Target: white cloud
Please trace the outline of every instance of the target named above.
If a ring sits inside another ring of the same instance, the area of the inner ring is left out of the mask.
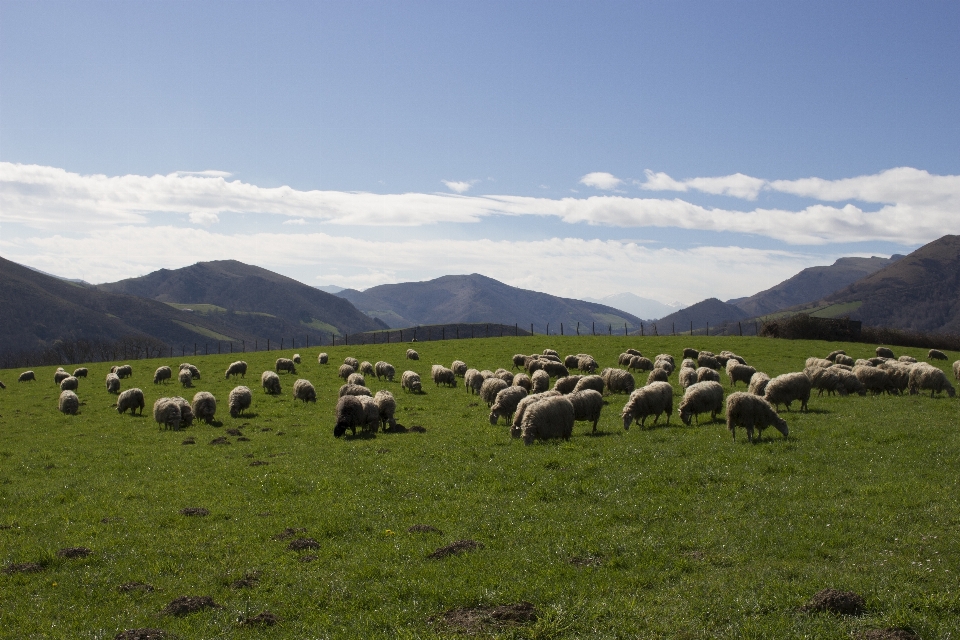
[[[441,182],[449,189],[459,194],[467,192],[477,181],[476,180],[466,181],[454,181],[442,180]]]
[[[282,224],[287,225],[305,225],[307,221],[303,218],[299,218],[295,219],[290,219],[283,222]]]
[[[610,190],[614,189],[622,183],[622,180],[607,172],[594,172],[584,175],[579,182],[584,185],[602,190]]]
[[[207,170],[203,171],[177,171],[170,175],[175,175],[179,177],[188,176],[193,176],[213,178],[229,178],[233,173],[223,171],[213,170]]]
[[[193,212],[188,215],[191,223],[207,226],[219,222],[219,217],[216,213],[208,212]]]
[[[679,181],[662,172],[656,173],[646,169],[646,181],[638,184],[643,190],[664,191],[677,191],[684,192],[691,189],[716,195],[725,195],[748,200],[755,200],[767,181],[740,173],[719,177],[702,177]]]

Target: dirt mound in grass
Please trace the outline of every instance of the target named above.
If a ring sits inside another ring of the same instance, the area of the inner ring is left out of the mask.
[[[298,558],[299,561],[304,563],[308,562],[312,562],[318,558],[318,556],[314,555],[303,555]]]
[[[296,536],[300,533],[306,532],[306,528],[295,528],[287,527],[282,531],[272,537],[273,540],[280,541],[287,540]]]
[[[237,438],[237,441],[250,441],[249,437],[241,436]]]
[[[443,532],[437,528],[430,525],[422,524],[417,524],[408,528],[408,533],[431,533],[442,534]]]
[[[210,441],[209,445],[229,445],[232,443],[225,437],[221,436],[214,439]]]
[[[196,444],[195,438],[191,437],[188,437],[182,441],[182,445],[192,445]]]
[[[159,629],[143,628],[137,629],[130,629],[120,632],[114,636],[114,640],[162,640],[171,637],[167,632]]]
[[[155,589],[152,585],[138,581],[134,581],[118,586],[118,591],[123,592],[131,592],[136,591],[151,592]]]
[[[3,569],[3,573],[10,575],[17,573],[33,573],[42,571],[44,567],[39,564],[31,562],[27,562],[23,563],[12,563],[8,565]]]
[[[105,524],[107,524],[117,522],[122,522],[123,519],[119,517],[105,517],[101,518],[100,523]]]
[[[209,608],[222,608],[209,596],[180,596],[169,603],[161,612],[164,615],[183,616]]]
[[[236,428],[228,428],[226,431],[227,434],[234,436],[239,436],[243,435],[242,431],[240,429]]]
[[[259,585],[259,572],[252,572],[244,575],[244,577],[231,583],[231,588],[236,589],[253,588]]]
[[[483,548],[482,544],[473,540],[458,540],[446,546],[439,548],[426,557],[430,559],[441,559],[452,555],[456,555]]]
[[[190,517],[204,517],[209,515],[209,511],[205,508],[199,507],[188,507],[180,510],[179,513],[182,515]]]
[[[319,549],[320,547],[319,543],[315,540],[311,538],[297,538],[289,543],[287,549],[295,551],[301,551],[311,549]]]
[[[854,636],[859,640],[920,640],[920,636],[908,629],[900,628],[885,628],[883,629],[873,629],[862,632]]]
[[[410,427],[410,431],[417,433],[426,433],[426,429],[423,427],[419,425],[414,425]]]
[[[269,462],[261,460],[255,460],[250,462],[248,466],[260,466],[267,465],[270,463]]]
[[[274,614],[268,611],[264,611],[254,616],[246,618],[241,622],[241,626],[274,626],[279,622],[279,618]]]
[[[91,554],[92,553],[91,549],[84,547],[70,547],[66,548],[62,548],[55,553],[59,557],[70,559],[83,558]]]
[[[433,620],[456,632],[474,634],[501,629],[505,627],[516,626],[536,621],[538,617],[537,611],[533,604],[525,601],[512,604],[486,607],[461,608],[448,611],[438,618]]]
[[[807,603],[801,609],[807,613],[824,612],[842,615],[858,616],[863,614],[866,608],[864,599],[859,595],[853,592],[848,592],[831,589],[824,589],[819,592]]]
[[[409,430],[401,423],[396,423],[392,426],[388,426],[382,431],[385,433],[404,433]]]

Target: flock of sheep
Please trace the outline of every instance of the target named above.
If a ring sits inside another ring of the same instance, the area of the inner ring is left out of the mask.
[[[625,368],[600,368],[595,358],[588,354],[570,355],[563,359],[552,349],[533,355],[516,354],[512,357],[513,370],[479,370],[458,359],[449,367],[433,364],[430,377],[437,387],[457,387],[460,378],[468,392],[476,395],[489,406],[489,422],[495,426],[502,418],[511,425],[511,435],[531,444],[535,439],[570,438],[576,421],[590,422],[595,432],[604,406],[604,393],[629,395],[621,413],[624,430],[653,416],[654,425],[663,414],[669,424],[675,395],[669,378],[675,373],[683,394],[678,406],[679,418],[687,426],[709,412],[712,421],[723,412],[733,438],[737,426],[745,429],[749,440],[771,425],[787,437],[788,423],[777,413],[782,404],[788,408],[795,400],[805,412],[812,390],[845,396],[852,394],[946,393],[953,398],[955,390],[941,369],[908,356],[897,357],[886,347],[877,347],[875,358],[854,360],[841,351],[807,359],[804,370],[770,378],[734,353],[685,350],[678,370],[672,355],[662,353],[651,360],[632,348],[619,355],[618,364]],[[347,357],[337,371],[344,382],[338,392],[334,436],[395,427],[396,398],[386,389],[373,394],[366,384],[366,376],[393,382],[397,370],[387,361],[372,363]],[[181,396],[157,398],[153,406],[154,420],[164,428],[190,426],[195,419],[213,422],[218,402],[210,392],[199,391],[190,403]],[[144,411],[145,393],[137,387],[120,391],[121,380],[132,375],[131,365],[112,366],[105,380],[106,390],[117,395],[117,413]],[[79,411],[79,378],[87,378],[87,368],[78,368],[71,374],[59,367],[53,377],[61,391],[57,407],[67,415]],[[296,374],[301,355],[295,353],[292,358],[277,358],[273,371],[264,371],[261,376],[262,391],[273,396],[281,393],[280,373]],[[251,406],[254,393],[242,384],[229,391],[228,412],[235,419]],[[316,390],[310,381],[300,378],[293,383],[293,398],[316,403]],[[179,366],[177,380],[186,389],[202,377],[198,368],[188,362]],[[422,393],[423,385],[419,374],[409,369],[400,375],[400,386],[405,392]],[[719,373],[723,369],[732,387],[743,381],[748,391],[725,395]],[[247,362],[236,361],[225,370],[225,378],[246,376]],[[153,381],[158,385],[173,378],[170,366],[157,367]],[[637,389],[632,370],[647,372],[646,383]],[[930,360],[947,360],[946,354],[932,348],[927,355]],[[36,380],[33,370],[19,375],[19,383]],[[955,378],[960,379],[960,359],[952,365]],[[318,364],[329,364],[328,353],[319,353]],[[419,360],[417,352],[408,348],[406,359]]]

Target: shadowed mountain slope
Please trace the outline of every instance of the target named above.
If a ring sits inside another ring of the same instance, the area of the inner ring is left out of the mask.
[[[565,333],[574,333],[577,321],[581,323],[581,333],[590,330],[591,323],[596,323],[598,331],[611,325],[622,328],[625,321],[631,329],[639,326],[640,318],[605,305],[581,301],[513,287],[480,274],[443,276],[434,280],[375,286],[363,292],[347,288],[336,295],[350,301],[367,314],[376,316],[396,328],[420,325],[452,323],[501,323],[529,328],[531,322],[537,331],[544,331],[548,322],[552,333],[560,331],[559,323],[564,323]]]
[[[718,327],[723,321],[733,322],[751,317],[746,312],[736,306],[725,303],[716,298],[709,298],[657,320],[658,332],[662,334],[668,334],[674,327],[678,333],[689,331],[692,321],[694,330],[702,329],[708,325],[712,327]]]

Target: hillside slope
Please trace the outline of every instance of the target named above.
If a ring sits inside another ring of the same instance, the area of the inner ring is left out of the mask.
[[[0,351],[18,351],[50,347],[56,340],[112,341],[135,334],[150,336],[169,345],[191,344],[220,337],[234,340],[253,339],[253,335],[178,310],[162,303],[131,296],[114,294],[44,274],[0,257]]]
[[[528,327],[532,323],[537,331],[544,331],[547,323],[551,324],[551,333],[559,330],[559,323],[564,323],[567,331],[572,333],[577,322],[581,322],[581,330],[595,322],[597,327],[622,326],[626,322],[630,328],[639,327],[640,318],[605,305],[581,301],[513,287],[480,274],[444,276],[433,280],[376,286],[363,292],[347,289],[336,295],[350,301],[365,313],[376,316],[396,328],[430,324],[487,322]]]
[[[629,292],[616,293],[599,299],[591,298],[584,298],[585,301],[606,305],[624,311],[642,319],[650,319],[665,316],[677,310],[681,305],[668,305],[652,299],[641,297]]]
[[[97,285],[100,290],[138,296],[162,302],[186,305],[213,305],[221,310],[199,308],[209,315],[220,314],[226,323],[265,335],[290,335],[290,331],[313,334],[317,340],[322,334],[329,338],[330,332],[349,333],[387,328],[384,324],[360,312],[348,301],[269,270],[231,260],[199,263],[176,270],[161,269],[141,277]]]
[[[690,330],[691,322],[694,330],[702,329],[707,326],[716,327],[725,321],[732,322],[745,319],[751,316],[737,306],[725,303],[716,298],[709,298],[659,319],[656,322],[659,332],[665,334],[674,327],[678,333]]]
[[[960,332],[960,236],[946,235],[926,245],[888,266],[824,298],[820,304],[863,303],[849,316],[863,321],[867,326],[883,326],[909,330],[935,332]]]
[[[766,290],[749,297],[726,301],[735,305],[752,317],[765,315],[794,306],[817,301],[897,261],[903,255],[893,255],[889,259],[874,256],[869,258],[847,257],[838,259],[832,265],[811,267],[803,270],[792,277]]]

